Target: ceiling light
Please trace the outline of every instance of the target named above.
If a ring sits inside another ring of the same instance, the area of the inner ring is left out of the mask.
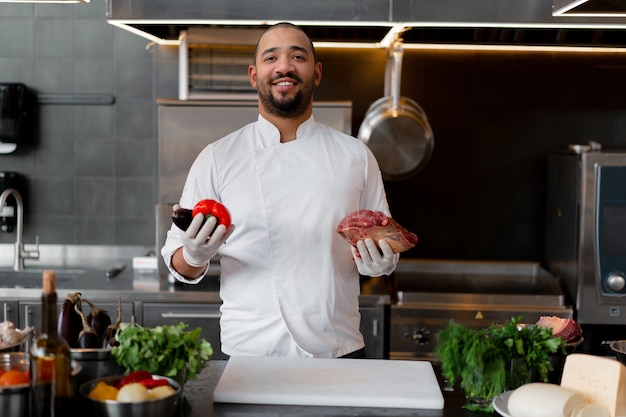
[[[582,17],[626,17],[626,6],[623,1],[619,0],[553,0],[552,16],[563,17],[563,16]]]
[[[90,0],[0,0],[0,3],[89,3],[92,1]]]

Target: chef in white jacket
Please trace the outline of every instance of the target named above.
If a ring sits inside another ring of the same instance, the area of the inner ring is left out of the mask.
[[[335,231],[343,216],[360,209],[389,212],[379,166],[364,142],[314,121],[312,114],[313,89],[320,84],[322,72],[312,42],[300,28],[289,23],[280,23],[269,28],[259,39],[253,62],[248,71],[251,84],[259,94],[259,119],[208,145],[199,155],[190,169],[179,204],[190,209],[201,199],[215,199],[230,209],[232,224],[227,230],[212,217],[201,227],[202,215],[197,215],[185,233],[174,225],[168,232],[162,255],[172,274],[181,282],[196,283],[203,279],[210,259],[218,253],[221,257],[220,297],[223,301],[220,320],[222,351],[227,357],[233,355],[318,357],[364,357],[364,340],[359,330],[359,274],[377,276],[392,273],[399,258],[386,242],[359,241],[355,249]]]

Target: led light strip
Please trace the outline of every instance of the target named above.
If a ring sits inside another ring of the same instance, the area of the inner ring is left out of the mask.
[[[399,24],[395,23],[375,22],[356,22],[294,21],[293,23],[302,26],[383,27],[388,27],[390,31],[378,42],[337,42],[327,41],[314,43],[317,48],[364,49],[374,49],[387,48],[407,30],[414,28],[465,28],[558,29],[626,29],[626,24],[608,24],[604,23],[590,24],[579,24],[517,23],[471,22],[408,22]],[[626,47],[601,47],[579,46],[493,44],[427,43],[409,43],[403,42],[404,49],[502,51],[562,52],[609,53],[626,53]],[[270,25],[279,22],[266,21],[230,20],[119,20],[111,19],[108,23],[161,45],[179,45],[181,41],[163,39],[130,25],[214,25],[257,26]]]
[[[0,0],[0,3],[89,3],[92,1],[90,0]]]

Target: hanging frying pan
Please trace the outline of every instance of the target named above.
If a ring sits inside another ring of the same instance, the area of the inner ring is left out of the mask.
[[[403,47],[401,41],[396,41],[389,50],[389,54],[385,74],[385,96],[375,101],[368,109],[358,132],[358,138],[365,142],[371,150],[378,162],[384,179],[391,180],[400,180],[405,179],[419,172],[428,161],[432,153],[434,144],[433,133],[423,110],[416,102],[408,98],[400,96],[400,83],[403,53]]]

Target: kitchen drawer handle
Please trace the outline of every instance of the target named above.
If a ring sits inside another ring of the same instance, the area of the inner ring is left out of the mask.
[[[221,313],[163,313],[160,315],[164,318],[196,318],[213,319],[221,317]]]

